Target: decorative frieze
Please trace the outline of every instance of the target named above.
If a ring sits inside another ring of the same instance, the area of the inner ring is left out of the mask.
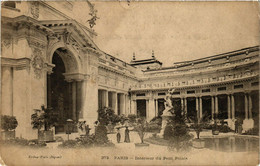
[[[39,17],[39,2],[37,1],[32,1],[31,4],[31,8],[30,6],[31,13],[34,19],[38,19]]]
[[[32,61],[32,65],[35,75],[36,78],[39,79],[42,77],[42,73],[44,68],[45,58],[44,58],[40,49],[34,48],[33,50]]]

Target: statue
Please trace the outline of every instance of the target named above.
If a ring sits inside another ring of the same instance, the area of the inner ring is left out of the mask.
[[[162,115],[162,126],[159,136],[163,137],[164,131],[167,124],[167,122],[170,116],[172,116],[172,113],[168,110],[171,110],[173,107],[172,103],[171,98],[172,95],[175,90],[176,89],[171,89],[171,90],[169,89],[166,95],[164,100],[165,100],[164,104],[165,108]]]
[[[166,101],[164,102],[165,110],[163,112],[163,116],[169,116],[172,114],[168,111],[173,108],[172,101],[171,100],[171,96],[175,90],[176,89],[171,89],[173,90],[168,90],[167,94],[166,95],[164,100]]]

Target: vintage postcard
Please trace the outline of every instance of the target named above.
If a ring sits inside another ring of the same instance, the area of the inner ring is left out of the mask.
[[[169,1],[138,1],[132,0],[98,1],[91,0],[77,1],[56,0],[58,1],[1,1],[1,8],[1,122],[0,161],[1,165],[13,166],[90,165],[252,165],[259,165],[259,2],[191,2]]]

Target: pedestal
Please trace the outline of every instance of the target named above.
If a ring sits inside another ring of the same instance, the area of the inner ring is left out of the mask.
[[[246,119],[244,120],[243,121],[243,126],[242,124],[243,132],[244,132],[248,130],[253,128],[254,126],[254,120],[252,119]]]
[[[163,137],[165,128],[166,128],[167,123],[170,116],[168,115],[162,115],[162,125],[159,135],[161,137]]]
[[[228,126],[231,128],[229,129],[235,130],[235,123],[232,119],[228,119],[226,120],[228,124]]]

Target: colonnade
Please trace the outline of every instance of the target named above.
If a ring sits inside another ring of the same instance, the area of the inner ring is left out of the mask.
[[[113,109],[111,110],[114,110],[115,114],[120,115],[122,114],[127,115],[130,113],[130,103],[129,99],[128,94],[120,92],[104,90],[105,89],[99,89],[99,94],[98,92],[99,98],[99,103],[98,101],[99,108],[109,107]]]
[[[198,118],[202,118],[206,108],[204,108],[204,101],[207,97],[208,103],[208,110],[210,110],[211,118],[212,122],[214,120],[214,116],[224,112],[225,120],[228,124],[231,129],[235,129],[235,122],[238,118],[238,112],[244,112],[243,127],[244,130],[249,130],[247,129],[253,128],[254,124],[252,110],[252,98],[251,93],[247,92],[239,92],[235,93],[230,93],[210,95],[205,96],[201,95],[193,96],[177,97],[174,99],[180,100],[181,107],[187,116],[188,110],[192,110],[196,111]],[[159,115],[158,106],[158,100],[164,98],[150,98],[144,97],[143,99],[139,97],[139,98],[132,100],[132,104],[133,113],[137,114],[137,107],[137,100],[146,100],[146,118],[148,121],[155,117]],[[195,100],[195,104],[194,108],[188,108],[188,103],[190,99]],[[243,101],[236,99],[235,95],[243,96]],[[239,102],[244,104],[242,104],[244,108],[236,106]],[[226,105],[226,109],[224,111],[222,104]],[[237,116],[236,114],[237,111]]]
[[[83,112],[84,94],[84,80],[71,79],[67,79],[69,80],[66,80],[68,84],[68,90],[67,88],[68,94],[68,96],[67,94],[69,105],[68,103],[68,108],[62,108],[62,110],[59,112],[61,117],[63,117],[64,111],[69,111],[71,115],[71,117],[73,121],[77,121],[78,119],[83,118]],[[54,86],[52,85],[51,84],[51,79],[50,74],[47,74],[47,105],[50,107],[52,107],[52,95],[51,86]],[[57,109],[61,109],[61,108],[57,108]]]

